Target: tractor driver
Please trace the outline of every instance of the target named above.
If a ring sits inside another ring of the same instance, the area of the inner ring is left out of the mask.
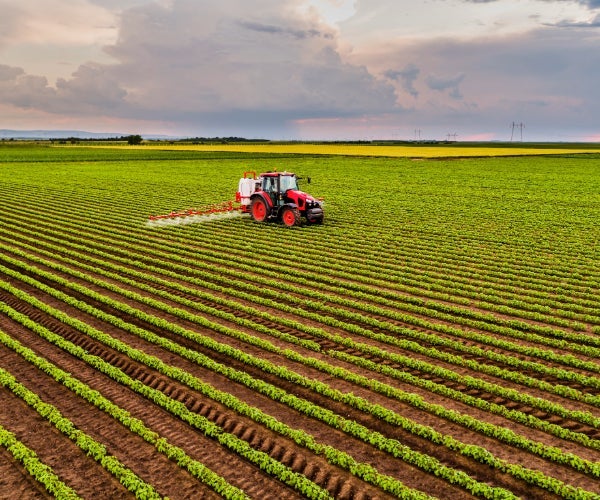
[[[273,193],[275,190],[275,178],[273,177],[265,177],[265,184],[264,189],[266,192]]]

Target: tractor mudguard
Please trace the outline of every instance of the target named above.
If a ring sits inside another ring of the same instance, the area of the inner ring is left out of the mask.
[[[260,192],[252,195],[250,199],[250,206],[249,211],[253,219],[258,222],[265,222],[272,218],[279,213],[273,208],[273,204],[271,198],[266,193]]]
[[[280,207],[279,208],[278,213],[281,214],[286,207],[293,209],[298,209],[298,205],[294,203],[286,203]]]
[[[278,214],[277,218],[287,227],[291,227],[300,225],[301,221],[301,215],[296,204],[294,203],[286,203],[279,208]]]
[[[251,203],[255,198],[261,198],[266,203],[267,207],[271,208],[273,207],[273,203],[270,196],[264,192],[262,191],[258,191],[260,192],[255,192],[250,198]]]

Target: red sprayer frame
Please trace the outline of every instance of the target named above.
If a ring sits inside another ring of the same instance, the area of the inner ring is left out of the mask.
[[[203,215],[207,215],[235,211],[240,209],[240,207],[234,205],[234,201],[227,201],[221,203],[204,206],[203,207],[190,209],[178,212],[173,211],[168,214],[160,215],[150,215],[148,220],[154,221],[162,219],[177,219],[175,218]]]
[[[175,219],[183,217],[208,215],[222,213],[237,211],[239,210],[246,211],[244,205],[239,205],[242,198],[239,192],[237,192],[235,202],[230,201],[204,206],[200,208],[195,208],[182,211],[173,211],[168,214],[160,215],[149,215],[149,221],[155,221],[163,219]],[[257,175],[255,171],[247,171],[242,174],[244,178],[251,178],[255,180],[257,179]]]

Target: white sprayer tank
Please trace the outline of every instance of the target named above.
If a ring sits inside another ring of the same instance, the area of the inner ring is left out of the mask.
[[[250,204],[250,197],[255,191],[256,180],[251,178],[241,178],[239,182],[238,189],[240,196],[240,203],[246,206]]]

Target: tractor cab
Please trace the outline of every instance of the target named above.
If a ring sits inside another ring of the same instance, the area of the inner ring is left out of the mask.
[[[261,188],[263,192],[267,193],[272,202],[273,206],[280,206],[284,204],[287,192],[290,190],[298,191],[297,179],[295,174],[284,172],[282,173],[272,172],[261,174],[262,182]]]
[[[260,222],[271,220],[281,221],[288,226],[300,225],[302,216],[308,224],[319,224],[323,222],[323,215],[322,202],[299,190],[296,174],[288,172],[268,172],[260,174],[257,179],[255,172],[246,172],[240,181],[236,200],[242,204],[242,211],[249,213],[253,219]]]

